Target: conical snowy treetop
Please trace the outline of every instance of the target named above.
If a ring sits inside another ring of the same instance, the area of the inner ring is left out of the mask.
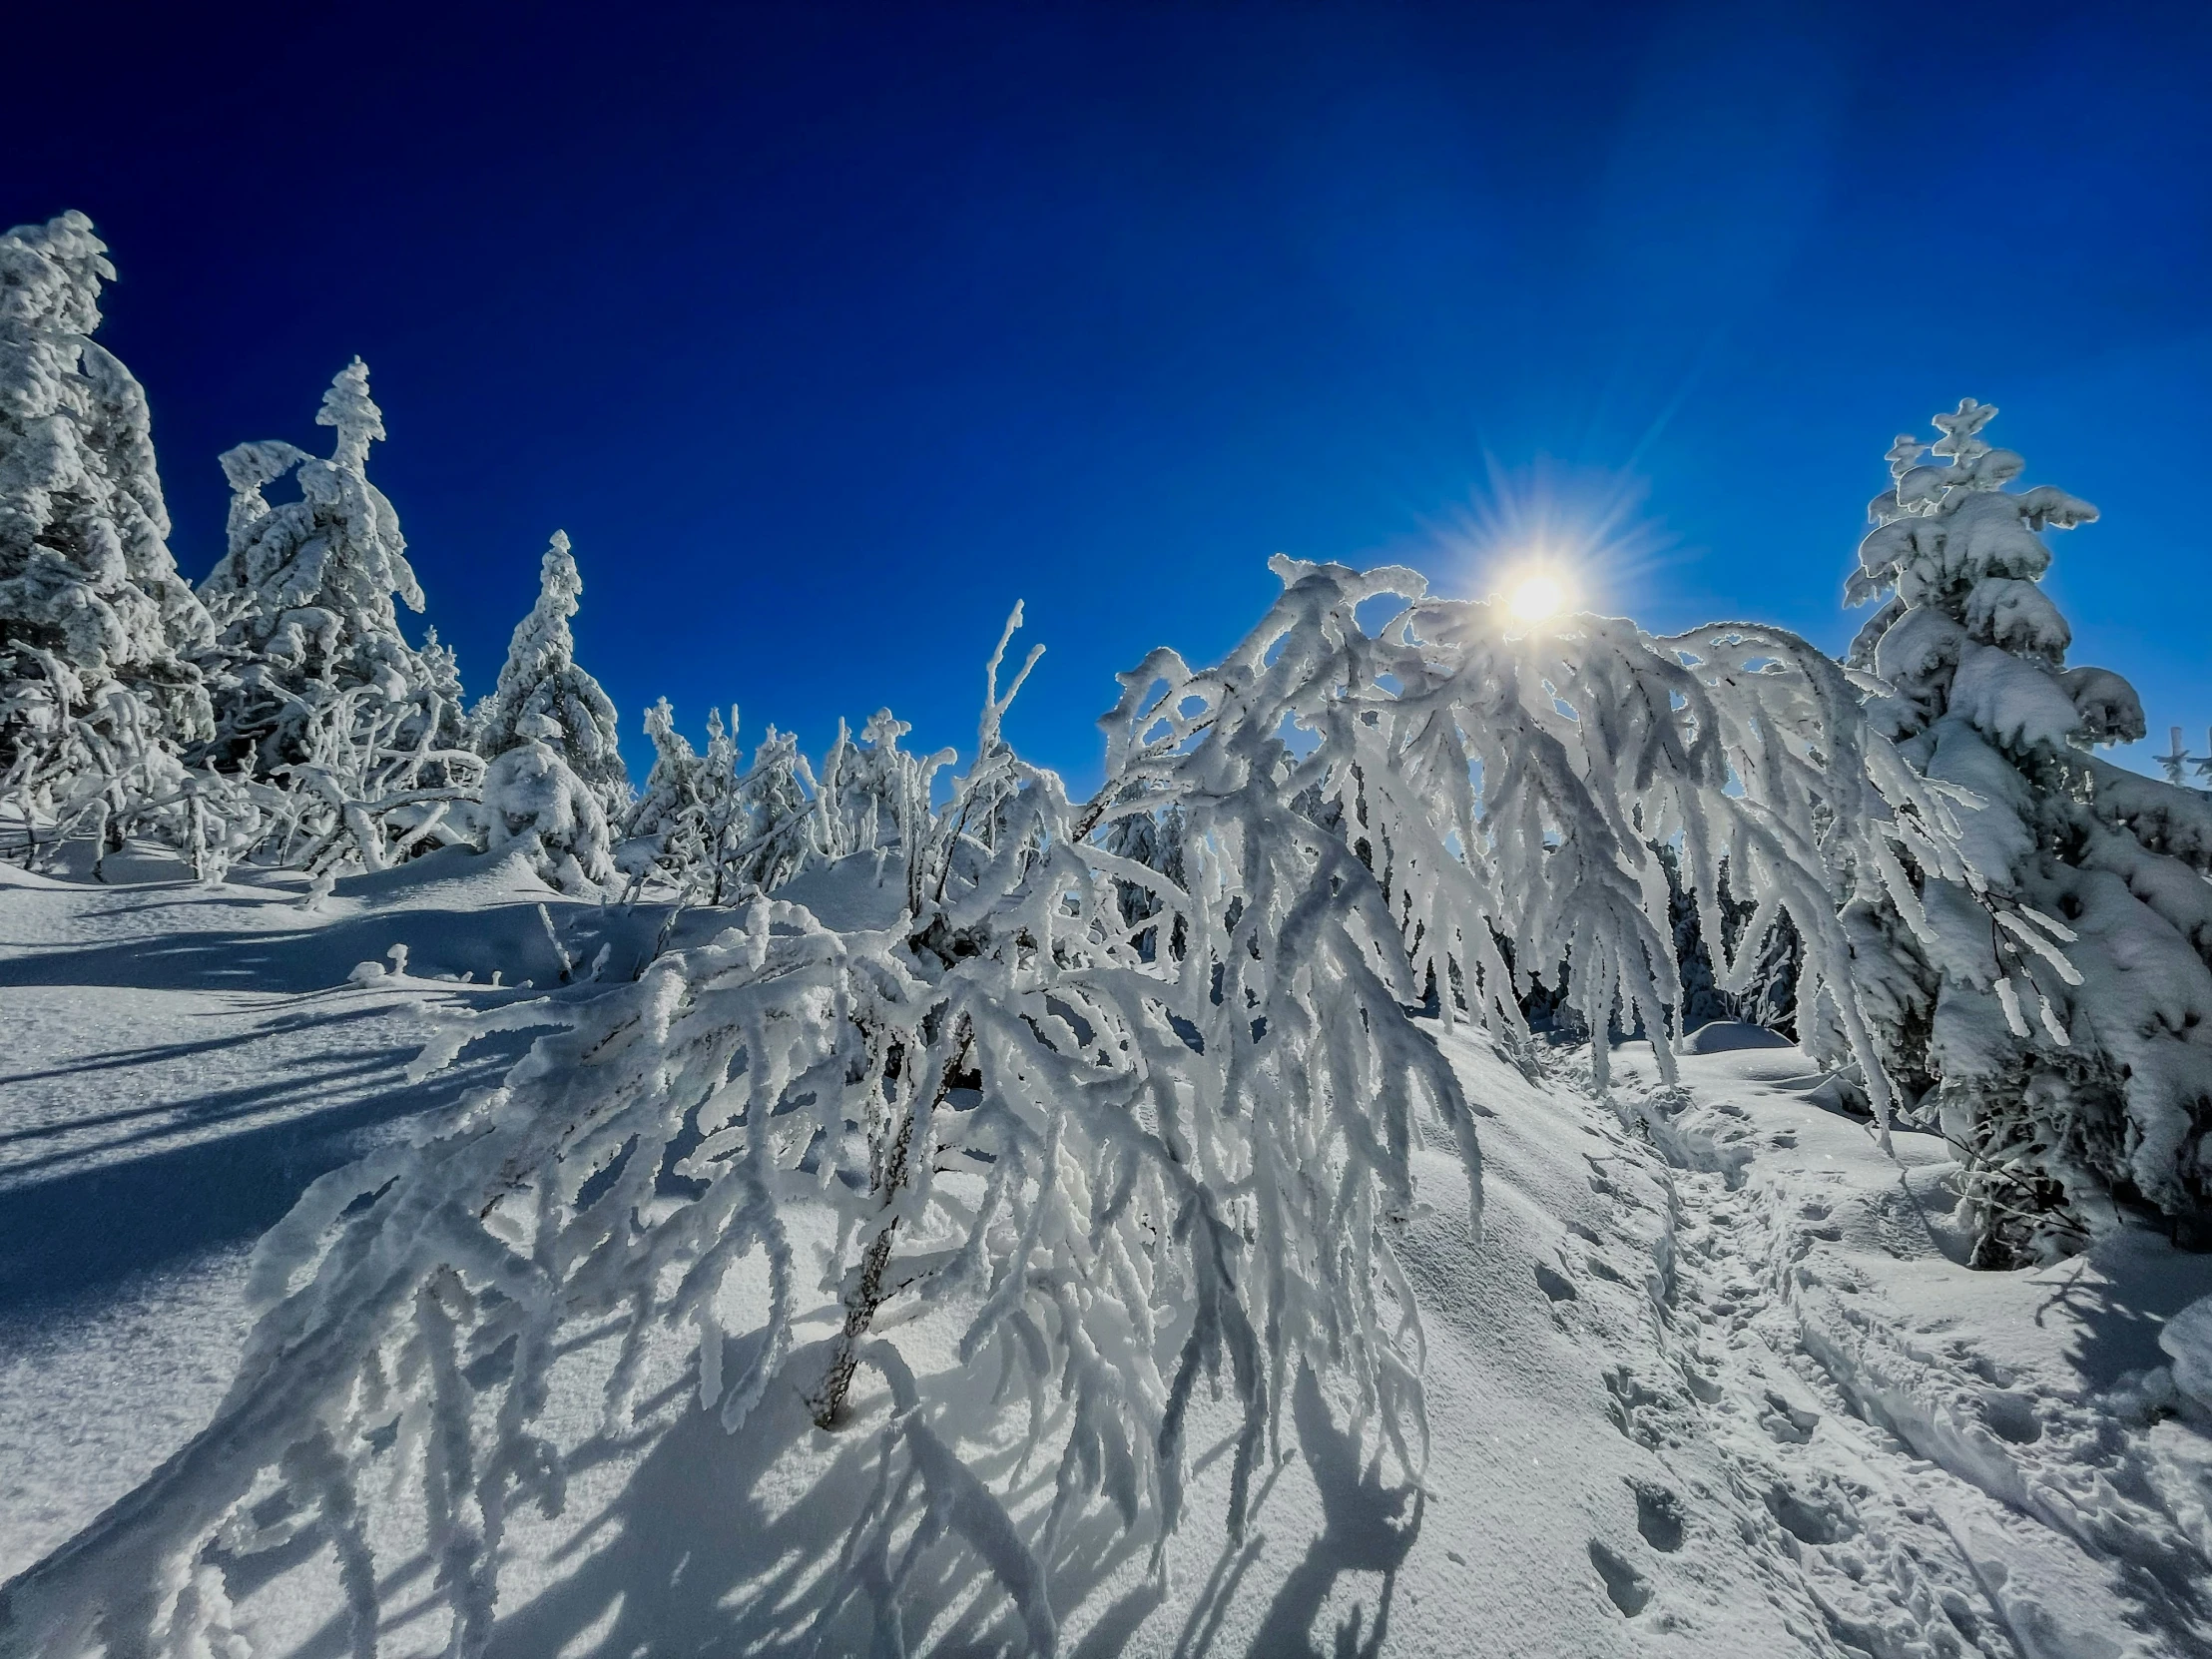
[[[1860,544],[1860,566],[1847,585],[1847,604],[1863,604],[1888,591],[1892,596],[1855,641],[1851,661],[1890,680],[1910,708],[1896,714],[1900,735],[1918,731],[1953,708],[2008,749],[2132,741],[2144,734],[2136,695],[2119,676],[2100,669],[2063,669],[2072,630],[2039,584],[2052,558],[2040,532],[2094,521],[2095,507],[2050,485],[2009,492],[2025,463],[2016,452],[1992,446],[1980,434],[1997,409],[1969,398],[1934,421],[1943,436],[1932,446],[1902,434],[1888,454],[1894,487],[1869,504],[1875,527]]]
[[[365,468],[369,442],[383,440],[386,435],[379,409],[369,394],[366,364],[357,356],[333,378],[316,415],[316,424],[335,428],[338,434],[331,464],[358,472]]]
[[[594,677],[576,665],[569,619],[577,613],[583,584],[565,532],[555,531],[541,562],[541,590],[532,610],[515,629],[497,687],[473,712],[477,748],[489,760],[531,741],[530,723],[549,720],[561,735],[552,741],[571,771],[592,790],[609,816],[619,815],[628,803],[629,785],[617,742],[617,712]]]

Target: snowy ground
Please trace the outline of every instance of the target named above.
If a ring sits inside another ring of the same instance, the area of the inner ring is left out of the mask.
[[[1320,1387],[1296,1389],[1294,1454],[1272,1473],[1252,1536],[1232,1549],[1218,1528],[1225,1457],[1206,1461],[1164,1594],[1137,1544],[1072,1535],[1054,1565],[1065,1654],[1245,1653],[2121,1656],[2212,1653],[2212,1424],[2166,1382],[2163,1322],[2212,1288],[2212,1261],[2126,1229],[2074,1262],[2013,1276],[1968,1273],[1944,1224],[1942,1147],[1903,1135],[1893,1162],[1859,1122],[1821,1105],[1797,1050],[1759,1046],[1683,1057],[1680,1088],[1658,1086],[1649,1057],[1622,1050],[1610,1102],[1578,1082],[1570,1055],[1533,1080],[1476,1040],[1449,1045],[1482,1115],[1487,1226],[1473,1242],[1456,1162],[1429,1153],[1404,1254],[1426,1317],[1432,1455],[1422,1490],[1368,1465]],[[581,995],[597,952],[622,977],[659,923],[551,898],[517,865],[455,854],[344,883],[312,908],[296,879],[205,890],[168,879],[105,887],[0,874],[0,1578],[36,1561],[152,1469],[210,1414],[241,1344],[244,1249],[310,1178],[494,1071],[514,1043],[415,1088],[401,1080],[428,1006],[541,994]],[[584,1343],[567,1417],[580,1452],[567,1515],[520,1532],[495,1650],[509,1656],[837,1652],[865,1639],[849,1620],[816,1624],[842,1529],[831,1466],[862,1472],[869,1436],[814,1431],[794,1395],[725,1437],[673,1371],[636,1437],[595,1440]],[[917,1650],[1019,1652],[1018,1624],[952,1549],[904,1621]],[[265,1651],[339,1654],[344,1645],[309,1561],[295,1578],[237,1588]],[[386,1652],[436,1651],[443,1623],[408,1617],[403,1583]],[[405,943],[406,975],[348,979]],[[921,1370],[935,1340],[921,1329],[898,1338]]]

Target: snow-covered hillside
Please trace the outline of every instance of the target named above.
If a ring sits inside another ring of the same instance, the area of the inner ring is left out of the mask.
[[[1646,1052],[1615,1049],[1606,1091],[1593,1086],[1588,1050],[1546,1049],[1520,1061],[1463,1027],[1439,1038],[1478,1116],[1485,1211],[1476,1238],[1457,1152],[1414,1151],[1416,1209],[1392,1226],[1426,1335],[1427,1472],[1408,1481],[1334,1380],[1301,1373],[1241,1543],[1224,1526],[1240,1407],[1201,1385],[1188,1429],[1195,1488],[1163,1576],[1150,1571],[1150,1534],[1075,1518],[1054,1540],[1045,1595],[1063,1654],[1733,1655],[2184,1655],[2212,1649],[2212,1404],[2176,1389],[2174,1374],[2212,1393],[2212,1356],[2166,1323],[2212,1288],[2212,1261],[2129,1224],[2055,1267],[1969,1273],[1938,1139],[1900,1131],[1888,1156],[1799,1051],[1749,1027],[1711,1026],[1662,1085]],[[0,989],[9,1037],[0,1070],[0,1577],[32,1567],[151,1473],[215,1414],[247,1338],[247,1250],[319,1173],[439,1116],[528,1045],[522,1024],[413,1084],[406,1073],[436,1010],[582,1001],[623,985],[660,940],[664,911],[579,902],[548,890],[525,860],[451,850],[316,889],[290,873],[201,887],[158,858],[108,860],[109,885],[0,870]],[[889,1466],[876,1429],[897,1402],[876,1370],[858,1375],[846,1422],[819,1430],[795,1382],[780,1381],[736,1434],[702,1407],[690,1328],[657,1337],[631,1424],[608,1430],[599,1397],[621,1331],[607,1324],[563,1352],[538,1428],[566,1454],[566,1506],[510,1515],[491,1653],[524,1656],[868,1651],[884,1632],[853,1588],[852,1522]],[[262,1654],[354,1652],[329,1539],[313,1526],[230,1568],[236,1624]],[[1038,1627],[964,1538],[919,1548],[898,1598],[898,1634],[913,1652],[1028,1652]],[[378,1534],[386,1654],[444,1651],[449,1618],[420,1538]],[[906,896],[867,854],[784,890],[839,928],[882,925]],[[877,1327],[920,1380],[954,1374],[958,1323],[931,1309]],[[729,1375],[746,1367],[769,1293],[758,1253],[721,1290]],[[988,1471],[1031,1519],[1054,1502],[1053,1456],[1021,1470],[1018,1438]],[[803,1266],[793,1343],[827,1352],[844,1310]],[[791,1223],[800,1258],[834,1243],[829,1210]],[[695,911],[666,943],[700,943],[730,916]]]

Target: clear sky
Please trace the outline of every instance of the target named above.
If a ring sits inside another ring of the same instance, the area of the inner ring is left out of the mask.
[[[1839,597],[1891,437],[1967,394],[2001,405],[1992,435],[2105,516],[2061,539],[2051,587],[2076,627],[2075,656],[2131,676],[2154,729],[2212,724],[2212,566],[2199,496],[2212,432],[2212,10],[2204,7],[1363,4],[406,8],[63,6],[8,24],[0,225],[89,212],[122,268],[103,337],[149,386],[180,561],[197,580],[221,551],[223,447],[264,436],[327,447],[311,416],[330,374],[362,353],[392,436],[372,460],[472,694],[489,690],[550,530],[569,530],[586,580],[579,653],[616,698],[634,767],[641,706],[665,693],[694,733],[712,701],[800,731],[809,748],[888,702],[931,744],[971,742],[983,659],[1015,597],[1049,651],[1008,730],[1032,756],[1091,782],[1113,674],[1159,642],[1208,658],[1235,641],[1275,591],[1268,555],[1416,563],[1446,592],[1483,592],[1515,547],[1603,533],[1586,597],[1661,629],[1726,615],[1780,621],[1837,650],[1857,627]]]

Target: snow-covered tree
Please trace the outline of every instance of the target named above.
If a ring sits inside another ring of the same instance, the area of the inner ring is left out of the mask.
[[[27,837],[60,832],[91,816],[118,834],[126,824],[179,833],[201,779],[187,778],[177,752],[209,735],[210,707],[194,658],[211,636],[208,614],[180,576],[166,542],[169,520],[155,463],[145,391],[124,365],[89,337],[99,325],[101,284],[116,275],[89,220],[75,212],[0,236],[0,794],[11,829]]]
[[[754,890],[768,893],[788,882],[823,854],[824,815],[816,810],[820,792],[811,766],[794,733],[781,733],[771,724],[737,790],[742,813],[733,821],[715,854],[720,888],[727,897]],[[736,752],[736,711],[733,707],[730,740],[733,757]],[[715,752],[710,742],[710,765]]]
[[[598,796],[567,764],[563,728],[548,714],[524,714],[510,728],[516,742],[492,760],[483,778],[481,808],[488,852],[496,854],[522,849],[539,875],[561,890],[577,896],[599,896],[600,884],[612,878],[609,827]]]
[[[541,562],[541,589],[532,611],[516,628],[495,690],[477,705],[470,718],[477,751],[489,762],[528,742],[521,728],[539,716],[552,720],[560,736],[546,739],[558,750],[567,769],[591,790],[605,817],[618,822],[630,810],[632,792],[619,749],[616,710],[594,677],[576,665],[570,621],[577,611],[583,584],[565,532],[555,531]]]
[[[1969,399],[1935,422],[1942,437],[1932,446],[1902,435],[1889,453],[1893,487],[1875,499],[1847,602],[1888,597],[1854,644],[1850,662],[1886,683],[1873,713],[1918,770],[1979,802],[1963,819],[1965,843],[1986,889],[1923,874],[1918,903],[1899,902],[1895,882],[1855,897],[1847,912],[1889,1067],[1966,1160],[1963,1205],[1986,1266],[2067,1248],[2112,1212],[2084,1201],[2102,1192],[2146,1201],[2174,1218],[2202,1215],[2212,1180],[2212,803],[2093,758],[2092,746],[2142,738],[2144,719],[2132,688],[2109,670],[2065,666],[2071,630],[2040,583],[2051,557],[2040,532],[2092,521],[2095,508],[2050,486],[2008,490],[2024,462],[1980,435],[1995,409]]]
[[[1179,804],[1156,809],[1146,802],[1147,810],[1109,817],[1101,841],[1106,851],[1160,873],[1175,888],[1187,888],[1189,878],[1184,853],[1185,822]],[[1162,905],[1149,884],[1126,880],[1117,884],[1124,922],[1134,930],[1147,918],[1162,917]],[[1134,933],[1140,952],[1149,959],[1162,950],[1181,951],[1187,943],[1175,917],[1165,917],[1169,932],[1164,938],[1156,926]],[[1143,801],[1142,790],[1130,796],[1132,802]]]
[[[480,1654],[490,1640],[509,1518],[523,1501],[558,1506],[572,1434],[546,1407],[560,1375],[601,1385],[618,1433],[645,1401],[686,1393],[734,1432],[798,1394],[822,1426],[872,1441],[852,1526],[808,1640],[902,1652],[901,1593],[938,1539],[956,1539],[1005,1590],[1006,1646],[1055,1648],[1054,1570],[1072,1537],[1133,1536],[1160,1563],[1187,1503],[1195,1412],[1228,1438],[1228,1530],[1243,1534],[1296,1379],[1310,1370],[1362,1425],[1362,1458],[1422,1467],[1421,1319],[1395,1252],[1422,1140],[1442,1135],[1480,1199],[1474,1120],[1448,1062],[1413,1014],[1429,985],[1437,1021],[1521,1030],[1503,939],[1524,962],[1565,960],[1595,1030],[1626,1008],[1653,1034],[1663,1072],[1676,984],[1658,839],[1705,894],[1724,855],[1805,938],[1801,1000],[1828,1012],[1887,1101],[1829,888],[1835,864],[1964,873],[1941,800],[1877,738],[1841,669],[1792,635],[1734,625],[1656,640],[1621,622],[1575,617],[1528,634],[1492,605],[1427,600],[1414,573],[1277,561],[1286,589],[1258,628],[1212,670],[1160,650],[1123,678],[1100,794],[1082,808],[1005,744],[995,656],[975,757],[915,848],[914,900],[897,926],[839,934],[799,904],[755,895],[710,945],[667,955],[604,997],[462,1016],[420,1063],[432,1070],[493,1030],[557,1027],[442,1130],[319,1180],[258,1251],[252,1287],[265,1310],[225,1408],[155,1479],[11,1588],[15,1635],[40,1652],[195,1652],[231,1641],[224,1572],[316,1526],[336,1552],[356,1653],[371,1651],[394,1583],[444,1604],[450,1652]],[[828,1214],[820,1291],[843,1307],[828,1335],[804,1337],[794,1220]],[[1121,820],[1179,814],[1181,879],[1107,849]],[[1406,604],[1380,634],[1360,628],[1362,604],[1394,595]],[[762,1310],[745,1343],[727,1344],[723,1321],[739,1305]],[[393,1548],[436,1563],[435,1579],[395,1578]],[[1132,923],[1126,886],[1156,901]]]
[[[718,708],[709,710],[707,750],[701,755],[675,729],[673,712],[665,697],[645,714],[645,731],[655,745],[656,762],[625,826],[621,865],[632,876],[633,886],[654,877],[671,889],[678,903],[720,904],[759,885],[748,878],[758,849],[754,801],[761,781],[738,773],[738,712],[734,706],[727,727]],[[788,760],[797,747],[771,730],[763,753]],[[796,818],[803,820],[810,808],[802,795]]]
[[[820,771],[814,843],[821,857],[834,859],[859,851],[912,846],[930,816],[931,783],[936,772],[955,758],[949,750],[930,757],[916,757],[898,748],[899,740],[912,730],[910,724],[896,719],[888,708],[878,710],[863,728],[859,743],[852,742],[847,725],[840,719],[837,736]]]
[[[795,736],[770,727],[749,769],[739,772],[738,715],[734,706],[727,727],[718,708],[709,712],[707,750],[701,755],[677,731],[666,699],[647,711],[645,728],[657,751],[655,765],[625,824],[618,862],[636,887],[651,878],[673,889],[680,903],[722,904],[779,888],[812,864],[897,840],[899,823],[926,817],[929,777],[949,756],[919,762],[896,749],[896,739],[906,728],[883,712],[868,724],[868,748],[854,746],[843,726],[830,759],[840,772],[834,787],[820,785]]]
[[[2204,756],[2191,756],[2186,753],[2181,727],[2170,727],[2170,746],[2167,754],[2156,757],[2168,782],[2177,786],[2187,787],[2189,778],[2193,776],[2201,783],[2212,783],[2212,747]]]
[[[1653,847],[1669,877],[1670,917],[1683,995],[1679,1021],[1686,1031],[1713,1020],[1741,1020],[1794,1034],[1795,984],[1799,940],[1787,917],[1772,918],[1771,932],[1756,953],[1756,965],[1734,993],[1720,990],[1715,960],[1733,960],[1744,947],[1742,932],[1759,907],[1755,901],[1732,890],[1725,859],[1718,872],[1718,907],[1724,932],[1720,953],[1706,944],[1697,896],[1682,885],[1675,847],[1659,842]]]
[[[676,728],[674,710],[664,697],[644,712],[644,732],[654,747],[655,758],[644,785],[622,823],[616,862],[631,879],[633,893],[651,878],[682,892],[692,884],[694,871],[704,869],[716,815],[705,798],[714,791],[714,784],[703,776],[702,759]]]
[[[225,677],[215,753],[223,764],[285,782],[289,795],[275,839],[284,857],[316,861],[347,851],[374,867],[444,833],[447,806],[472,795],[484,764],[469,747],[452,655],[432,641],[418,653],[400,632],[394,597],[419,612],[424,604],[391,503],[365,476],[369,444],[385,435],[380,411],[369,395],[366,366],[357,358],[334,378],[315,418],[335,430],[333,454],[325,461],[278,440],[242,444],[221,457],[233,489],[228,552],[199,590],[221,630],[218,647]],[[273,507],[262,491],[289,474],[299,498]]]

